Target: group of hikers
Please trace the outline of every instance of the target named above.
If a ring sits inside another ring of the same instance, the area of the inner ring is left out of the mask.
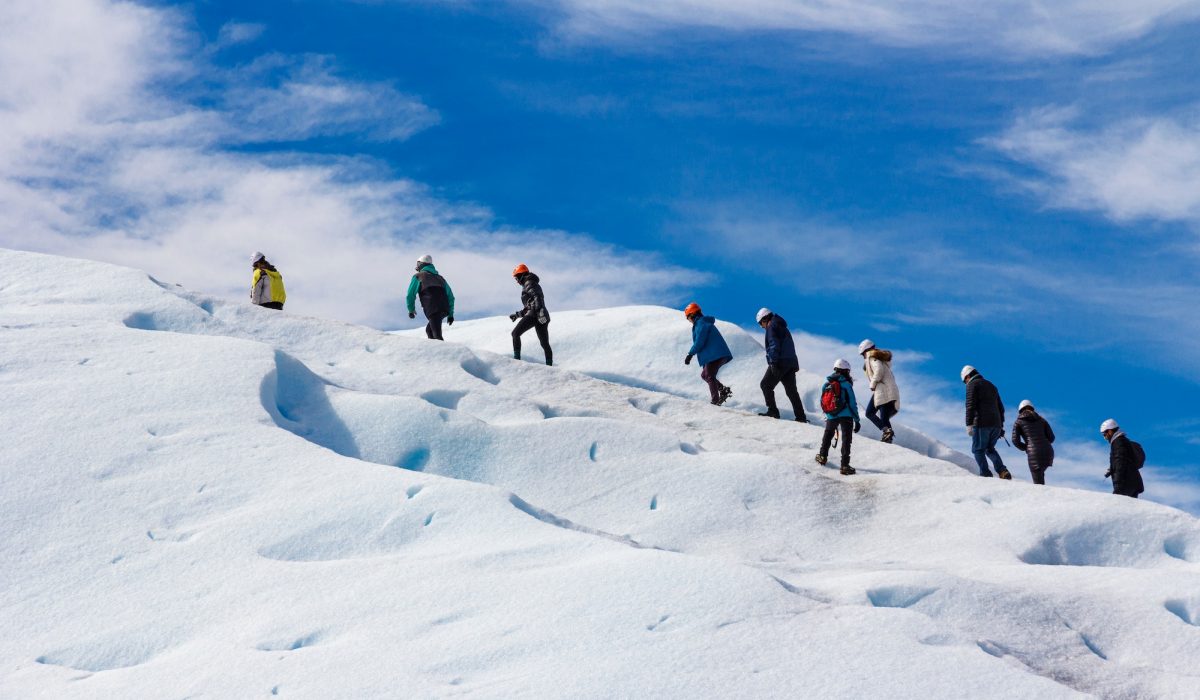
[[[994,477],[988,461],[1000,479],[1013,479],[996,447],[1004,436],[1005,408],[997,388],[969,364],[961,369],[960,377],[965,386],[966,427],[981,477]],[[840,444],[840,474],[855,475],[851,462],[852,437],[862,429],[849,361],[839,358],[822,385],[819,404],[826,424],[815,462],[826,466],[831,448]],[[764,330],[767,367],[760,384],[767,410],[758,415],[777,419],[781,417],[774,390],[782,384],[797,422],[809,422],[795,381],[800,367],[793,337],[784,318],[766,307],[756,313],[756,322]],[[687,304],[683,313],[692,326],[692,344],[684,359],[685,366],[697,359],[713,405],[724,405],[734,391],[718,379],[719,370],[734,358],[713,317],[705,314],[696,302]],[[900,409],[900,393],[891,367],[893,354],[866,338],[858,347],[871,396],[863,414],[880,430],[882,442],[891,443],[896,435],[890,422]],[[429,339],[442,340],[442,323],[454,325],[454,295],[448,282],[438,273],[429,254],[419,258],[405,297],[409,319],[415,318],[418,298],[427,321],[426,334]],[[535,330],[548,366],[554,363],[548,328],[550,320],[539,278],[523,263],[512,271],[513,280],[521,287],[522,308],[508,317],[516,324],[511,333],[514,359],[521,360],[522,334]],[[1040,415],[1030,401],[1023,400],[1012,428],[1012,446],[1025,453],[1033,483],[1045,485],[1045,471],[1053,465],[1055,435],[1048,421]],[[1105,477],[1113,480],[1113,493],[1137,498],[1145,489],[1140,473],[1146,457],[1141,445],[1129,439],[1114,419],[1102,423],[1100,432],[1110,445],[1110,465]],[[252,256],[251,302],[262,307],[281,310],[286,299],[282,276],[260,251]]]

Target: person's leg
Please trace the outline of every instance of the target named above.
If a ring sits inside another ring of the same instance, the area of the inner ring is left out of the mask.
[[[548,322],[545,324],[539,324],[534,327],[537,334],[540,344],[544,352],[546,363],[549,366],[553,365],[553,352],[550,345],[548,327]]]
[[[979,475],[985,477],[993,477],[985,456],[987,443],[985,434],[986,428],[976,427],[972,435],[972,454],[976,461],[979,469]]]
[[[276,310],[283,310],[283,302],[276,302],[272,301],[261,304],[261,307]]]
[[[865,410],[865,415],[870,422],[877,427],[880,431],[884,430],[885,426],[879,415],[879,407],[876,406],[874,396],[872,395]]]
[[[430,320],[433,332],[433,338],[437,340],[443,340],[443,330],[442,326],[445,316],[436,316]]]
[[[878,408],[882,425],[884,430],[892,430],[891,420],[898,411],[895,401],[891,401]]]
[[[819,453],[822,463],[827,459],[833,436],[837,429],[837,420],[827,420],[825,426],[820,448]]]
[[[1039,485],[1045,485],[1044,476],[1044,470],[1034,468],[1031,466],[1030,470],[1032,479],[1034,484]]]
[[[774,393],[775,388],[780,382],[780,376],[771,365],[768,365],[760,384],[767,410],[764,415],[779,418],[779,412]]]
[[[717,372],[721,366],[722,362],[718,360],[705,365],[701,372],[701,376],[707,384],[710,392],[711,402],[715,404],[719,401],[720,388],[722,386],[716,378]]]
[[[528,317],[523,317],[517,323],[512,332],[514,359],[520,359],[522,346],[521,339],[521,335],[527,331],[536,324],[536,321]]]
[[[784,373],[781,379],[787,397],[792,405],[796,420],[802,422],[807,422],[806,415],[797,387],[796,378],[797,370],[791,370]]]
[[[851,448],[853,437],[853,418],[843,418],[839,419],[842,436],[841,437],[841,466],[845,468],[850,466],[851,456]]]
[[[1001,456],[996,449],[996,445],[1002,435],[1001,427],[988,428],[990,432],[987,439],[987,448],[986,453],[998,474],[1008,471],[1002,460]]]

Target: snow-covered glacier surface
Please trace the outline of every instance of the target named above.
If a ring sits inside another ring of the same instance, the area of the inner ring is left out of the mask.
[[[979,479],[910,439],[918,451],[863,439],[855,443],[856,476],[847,478],[812,463],[820,429],[694,401],[695,369],[652,365],[678,361],[674,347],[651,359],[622,351],[654,328],[655,309],[598,314],[604,323],[569,323],[571,315],[555,315],[556,348],[566,366],[549,368],[454,342],[440,343],[210,299],[122,267],[15,252],[0,252],[0,422],[0,698],[234,697],[848,698],[1017,697],[1194,698],[1200,678],[1200,521],[1169,507],[1096,493]],[[455,325],[454,337],[491,336],[483,322]]]

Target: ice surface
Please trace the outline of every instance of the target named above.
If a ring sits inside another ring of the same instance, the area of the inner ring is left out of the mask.
[[[497,320],[455,324],[452,335],[473,344],[441,343],[209,299],[123,268],[16,252],[0,252],[0,382],[5,400],[0,478],[0,697],[443,697],[937,697],[1195,697],[1200,649],[1200,522],[1170,507],[1100,494],[979,479],[953,464],[923,455],[937,445],[911,441],[919,452],[864,439],[854,443],[858,476],[847,478],[813,463],[819,428],[752,416],[761,364],[750,335],[727,334],[746,363],[728,368],[738,399],[730,409],[706,406],[695,368],[679,367],[687,337],[658,309],[555,314],[554,338],[564,366],[550,368],[486,351],[507,349],[507,329]],[[659,355],[635,350],[675,342]]]

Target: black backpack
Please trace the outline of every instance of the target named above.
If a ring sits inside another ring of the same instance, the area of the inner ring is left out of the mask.
[[[1143,447],[1137,442],[1130,440],[1130,444],[1136,456],[1136,469],[1140,470],[1144,466],[1146,457]]]

